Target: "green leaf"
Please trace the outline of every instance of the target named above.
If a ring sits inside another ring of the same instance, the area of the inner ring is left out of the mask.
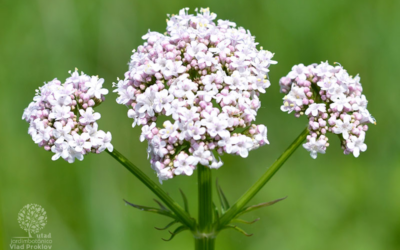
[[[217,225],[219,225],[219,212],[218,208],[213,201],[214,211],[214,217],[216,221]]]
[[[260,220],[260,218],[258,218],[252,221],[247,221],[240,219],[233,219],[232,222],[237,222],[245,224],[252,224]]]
[[[222,228],[222,230],[225,229],[230,229],[230,228],[235,230],[239,232],[248,237],[252,236],[254,234],[249,234],[244,231],[244,230],[240,228],[235,225],[228,224],[227,226],[226,224],[226,226]]]
[[[187,198],[183,191],[180,189],[179,189],[183,199],[184,203],[184,208],[187,213],[190,214],[189,211],[189,207]]]
[[[168,241],[172,240],[175,236],[175,235],[179,234],[179,233],[184,231],[188,229],[189,228],[184,225],[182,225],[180,226],[174,230],[174,232],[169,231],[169,232],[171,235],[172,236],[168,239],[163,239],[162,237],[162,240],[167,241]]]
[[[154,229],[161,230],[165,230],[169,228],[171,226],[178,222],[178,221],[175,220],[173,221],[168,224],[163,228],[154,227],[156,228]]]
[[[216,180],[216,186],[219,200],[221,204],[221,211],[223,215],[227,209],[228,210],[230,207],[229,203],[223,191],[218,182],[218,177]]]
[[[277,199],[272,201],[263,203],[256,205],[246,207],[241,210],[235,217],[238,217],[244,214],[255,210],[263,207],[270,206],[278,202],[287,198],[288,197],[284,197],[284,198]]]
[[[151,207],[143,206],[131,203],[125,200],[124,201],[126,204],[138,209],[144,211],[161,214],[162,215],[176,219],[176,217],[172,212],[168,210],[155,208]]]
[[[170,211],[161,203],[161,202],[155,199],[153,199],[159,206],[162,210]]]

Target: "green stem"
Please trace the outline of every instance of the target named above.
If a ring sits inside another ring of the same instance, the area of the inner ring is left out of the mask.
[[[212,190],[212,182],[211,169],[202,165],[198,165],[197,171],[198,175],[198,227],[197,232],[194,233],[196,250],[207,250],[214,249],[215,241],[215,233],[213,229],[213,213]]]
[[[132,163],[125,157],[115,149],[111,152],[105,150],[115,159],[119,162],[127,169],[133,174],[144,184],[155,194],[156,194],[179,219],[181,223],[187,226],[190,230],[194,231],[195,227],[195,220],[190,217],[188,213],[187,213],[181,208],[179,204],[174,201],[165,191],[160,188],[160,186],[153,181],[144,173],[136,166]]]
[[[195,250],[214,250],[215,248],[215,237],[211,238],[204,237],[202,238],[195,238]]]
[[[244,207],[261,189],[271,178],[280,168],[284,163],[292,154],[306,138],[309,133],[309,131],[307,127],[294,141],[286,150],[267,170],[255,184],[243,195],[238,199],[236,203],[227,210],[225,214],[220,218],[219,223],[218,229],[220,230],[225,226],[230,223],[230,221],[236,217],[236,216]]]
[[[199,210],[198,215],[199,231],[202,232],[209,233],[211,230],[213,215],[212,192],[212,186],[211,169],[205,166],[199,165],[197,169],[198,175],[198,206]]]

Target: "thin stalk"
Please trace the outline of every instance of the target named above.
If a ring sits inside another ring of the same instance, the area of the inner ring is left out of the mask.
[[[236,216],[244,207],[261,189],[271,178],[280,168],[284,163],[292,154],[306,138],[309,133],[309,131],[307,127],[294,141],[286,150],[267,170],[251,188],[243,195],[237,200],[235,204],[228,209],[224,215],[220,218],[219,222],[219,230],[228,224],[229,224],[232,219],[236,217]]]
[[[198,175],[198,228],[196,233],[194,233],[196,250],[209,250],[214,249],[215,241],[215,233],[213,229],[213,209],[214,211],[212,200],[212,182],[211,169],[205,166],[199,165],[197,169]]]
[[[119,162],[127,169],[133,174],[144,184],[156,195],[164,202],[167,206],[179,219],[182,224],[186,225],[192,232],[195,228],[195,220],[190,217],[181,206],[172,199],[165,191],[160,188],[160,186],[153,181],[143,172],[136,166],[132,163],[124,156],[115,149],[111,152],[105,150],[115,159]]]

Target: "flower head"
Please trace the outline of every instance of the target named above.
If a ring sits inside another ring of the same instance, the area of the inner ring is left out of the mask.
[[[55,153],[51,159],[56,160],[61,157],[65,160],[71,163],[76,159],[83,160],[83,156],[91,152],[95,153],[99,153],[107,147],[111,152],[113,149],[111,143],[111,134],[98,129],[98,124],[95,122],[100,118],[100,114],[94,112],[93,108],[105,100],[104,95],[108,93],[108,90],[101,88],[104,80],[94,76],[91,77],[83,73],[79,74],[76,69],[67,80],[64,84],[55,79],[40,87],[34,99],[24,111],[22,118],[26,120],[30,125],[28,132],[32,137],[33,141],[46,150]]]
[[[251,124],[256,120],[257,110],[262,106],[258,96],[270,86],[267,76],[269,66],[277,62],[272,60],[274,54],[262,49],[258,50],[253,36],[242,27],[237,28],[235,23],[224,20],[214,21],[217,16],[208,9],[201,9],[196,15],[188,14],[187,9],[182,9],[178,15],[171,16],[167,22],[167,33],[148,32],[143,38],[147,41],[132,54],[129,70],[125,75],[125,79],[118,82],[114,91],[120,94],[116,101],[130,108],[128,116],[134,119],[133,127],[137,124],[143,127],[141,141],[148,140],[151,166],[158,174],[160,181],[171,178],[176,175],[191,175],[198,163],[213,168],[219,168],[223,163],[213,155],[227,153],[248,157],[249,151],[268,143],[266,126]],[[159,118],[164,116],[163,123],[157,123]]]
[[[363,152],[368,148],[364,143],[365,137],[365,133],[368,129],[368,123],[375,123],[375,119],[372,117],[367,109],[368,102],[363,94],[359,76],[351,77],[341,65],[337,66],[332,66],[323,61],[320,65],[313,64],[306,67],[303,64],[295,65],[286,77],[282,77],[280,81],[281,92],[286,94],[282,105],[281,110],[289,113],[294,111],[296,117],[303,115],[308,116],[310,134],[307,138],[307,142],[303,145],[305,149],[309,151],[314,160],[317,156],[317,153],[325,153],[326,147],[329,146],[328,139],[325,134],[329,132],[339,135],[345,154],[353,153],[355,157],[359,157],[360,151]]]

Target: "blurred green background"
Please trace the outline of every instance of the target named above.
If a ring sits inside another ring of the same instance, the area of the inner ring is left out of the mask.
[[[224,155],[225,166],[214,172],[232,203],[256,180],[305,127],[306,119],[297,119],[280,111],[281,99],[278,83],[280,77],[287,74],[293,65],[300,63],[308,64],[322,61],[339,62],[353,75],[359,73],[369,104],[368,108],[377,120],[377,126],[371,126],[366,139],[368,150],[357,159],[350,155],[343,155],[336,136],[331,136],[331,144],[326,155],[320,155],[314,161],[302,147],[290,158],[283,168],[251,202],[258,203],[288,196],[285,201],[248,215],[247,220],[261,217],[261,221],[242,228],[255,235],[248,238],[234,231],[222,231],[217,240],[217,249],[238,249],[311,250],[315,249],[388,250],[400,249],[400,143],[398,131],[400,116],[398,111],[400,87],[397,74],[400,66],[400,1],[349,0],[323,0],[238,1],[228,0],[208,1],[64,0],[0,0],[0,149],[0,249],[9,249],[11,237],[26,236],[17,221],[17,212],[28,203],[39,203],[48,213],[48,222],[42,233],[52,233],[53,249],[119,249],[193,249],[193,240],[188,232],[183,233],[170,242],[160,240],[170,234],[152,228],[163,226],[169,220],[158,215],[145,213],[124,205],[122,199],[144,205],[152,205],[154,195],[107,154],[87,156],[84,161],[70,164],[62,160],[53,162],[50,154],[33,143],[27,132],[28,124],[21,119],[23,110],[33,98],[35,89],[56,77],[63,81],[75,67],[91,75],[98,75],[106,80],[105,86],[110,89],[113,82],[125,72],[132,50],[142,43],[141,36],[149,30],[165,32],[167,13],[176,13],[184,7],[209,7],[222,19],[228,19],[250,30],[262,47],[276,53],[275,58],[279,63],[271,68],[270,77],[272,85],[263,96],[257,122],[268,126],[270,144],[250,153],[248,159]],[[126,117],[127,109],[115,102],[116,94],[110,92],[105,103],[98,108],[102,115],[99,126],[113,133],[113,145],[157,181],[146,157],[146,144],[139,142],[140,128],[131,129],[132,120]],[[182,188],[189,197],[192,214],[196,212],[196,176],[178,178],[164,182],[163,186],[177,201],[182,202],[177,188]]]

